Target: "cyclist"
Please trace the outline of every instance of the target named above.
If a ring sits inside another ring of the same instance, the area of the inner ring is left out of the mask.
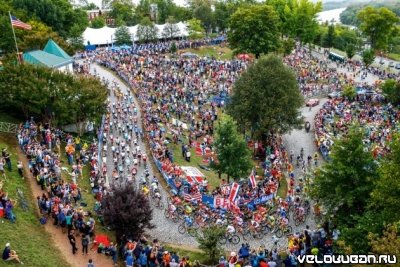
[[[316,167],[318,164],[318,154],[316,151],[314,154],[314,163]]]
[[[187,215],[185,215],[184,218],[184,222],[187,227],[192,227],[193,225],[193,220]]]
[[[142,193],[147,197],[148,197],[149,191],[148,186],[147,188],[147,184],[144,184],[142,188]]]
[[[275,225],[276,221],[274,216],[270,215],[268,216],[267,217],[267,218],[266,222],[268,226],[272,229]]]
[[[287,218],[286,217],[282,217],[280,220],[280,224],[279,225],[281,229],[286,229],[286,226],[287,228],[289,222]]]

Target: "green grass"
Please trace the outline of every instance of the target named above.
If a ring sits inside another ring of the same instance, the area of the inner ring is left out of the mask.
[[[205,252],[203,252],[199,250],[195,250],[185,249],[179,246],[173,245],[165,245],[164,248],[166,250],[170,252],[172,252],[170,251],[176,252],[180,259],[183,257],[185,257],[189,256],[190,261],[192,262],[196,260],[203,264],[206,257],[204,253]]]
[[[190,52],[196,54],[201,57],[207,56],[210,57],[214,57],[221,60],[228,60],[232,59],[233,55],[233,54],[232,50],[227,47],[211,46],[205,46],[200,48],[192,49],[185,49],[179,50],[179,53]]]
[[[220,185],[220,181],[222,181],[218,178],[218,174],[212,170],[209,171],[202,169],[199,168],[199,164],[208,166],[208,164],[202,162],[202,156],[197,155],[195,152],[195,148],[190,148],[191,156],[191,160],[192,161],[188,162],[182,157],[181,149],[181,145],[179,144],[175,144],[171,143],[168,147],[170,148],[173,153],[174,161],[174,163],[178,164],[180,166],[192,166],[198,168],[207,178],[208,182],[212,189],[213,189]],[[226,180],[226,175],[221,175],[221,178],[225,178]]]
[[[15,225],[3,218],[1,219],[0,234],[1,241],[0,245],[2,250],[6,242],[11,242],[11,248],[15,250],[26,266],[38,267],[69,266],[69,265],[52,242],[51,236],[45,230],[39,222],[39,218],[36,212],[36,201],[33,197],[27,181],[22,179],[17,172],[16,168],[17,156],[16,148],[18,145],[13,135],[0,134],[0,148],[8,146],[8,150],[11,154],[11,158],[13,166],[13,172],[6,171],[7,179],[4,183],[3,188],[8,194],[11,199],[16,199],[16,189],[19,188],[23,190],[25,198],[29,201],[30,208],[26,213],[21,209],[18,203],[14,209],[14,212],[17,218]],[[0,266],[14,266],[18,264],[12,262],[5,262],[1,261]]]
[[[388,56],[388,58],[398,61],[400,61],[400,54],[390,53],[386,55]]]

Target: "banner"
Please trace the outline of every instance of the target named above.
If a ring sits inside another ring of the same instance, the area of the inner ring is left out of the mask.
[[[230,203],[229,199],[219,197],[215,197],[214,200],[214,208],[220,207],[221,208],[225,209],[229,209],[230,205]]]
[[[268,194],[270,195],[265,195],[259,198],[254,199],[251,204],[254,205],[262,204],[272,199],[273,199],[274,195],[275,194]]]
[[[238,183],[232,183],[232,184],[229,196],[229,200],[233,203],[238,193],[240,186]]]

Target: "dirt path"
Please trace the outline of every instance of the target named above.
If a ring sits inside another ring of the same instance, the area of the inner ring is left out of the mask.
[[[106,256],[102,254],[98,254],[97,251],[89,251],[88,255],[81,255],[81,238],[76,236],[76,239],[78,250],[77,254],[73,255],[66,233],[62,233],[61,228],[56,228],[53,224],[53,219],[49,219],[47,223],[44,227],[47,232],[52,236],[52,240],[54,244],[62,254],[62,255],[72,267],[83,267],[87,266],[88,260],[92,259],[96,267],[102,267],[113,266],[111,258]],[[18,158],[22,161],[24,166],[25,176],[26,177],[33,195],[34,199],[38,196],[40,196],[44,193],[38,185],[29,171],[27,158],[19,148],[18,151]],[[39,210],[37,205],[34,205],[36,213],[39,214]]]

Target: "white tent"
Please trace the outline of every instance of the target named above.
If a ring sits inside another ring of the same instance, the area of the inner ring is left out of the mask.
[[[107,26],[99,29],[90,28],[88,27],[83,33],[84,44],[87,46],[88,42],[92,45],[105,45],[113,43],[115,40],[115,34],[116,28],[111,28]],[[184,37],[188,36],[187,28],[185,23],[180,22],[176,24],[180,30],[179,35],[174,37]],[[128,27],[130,33],[134,38],[135,41],[137,41],[136,32],[137,34],[137,29],[138,25]],[[156,24],[158,31],[158,38],[161,39],[163,30],[166,24]]]

